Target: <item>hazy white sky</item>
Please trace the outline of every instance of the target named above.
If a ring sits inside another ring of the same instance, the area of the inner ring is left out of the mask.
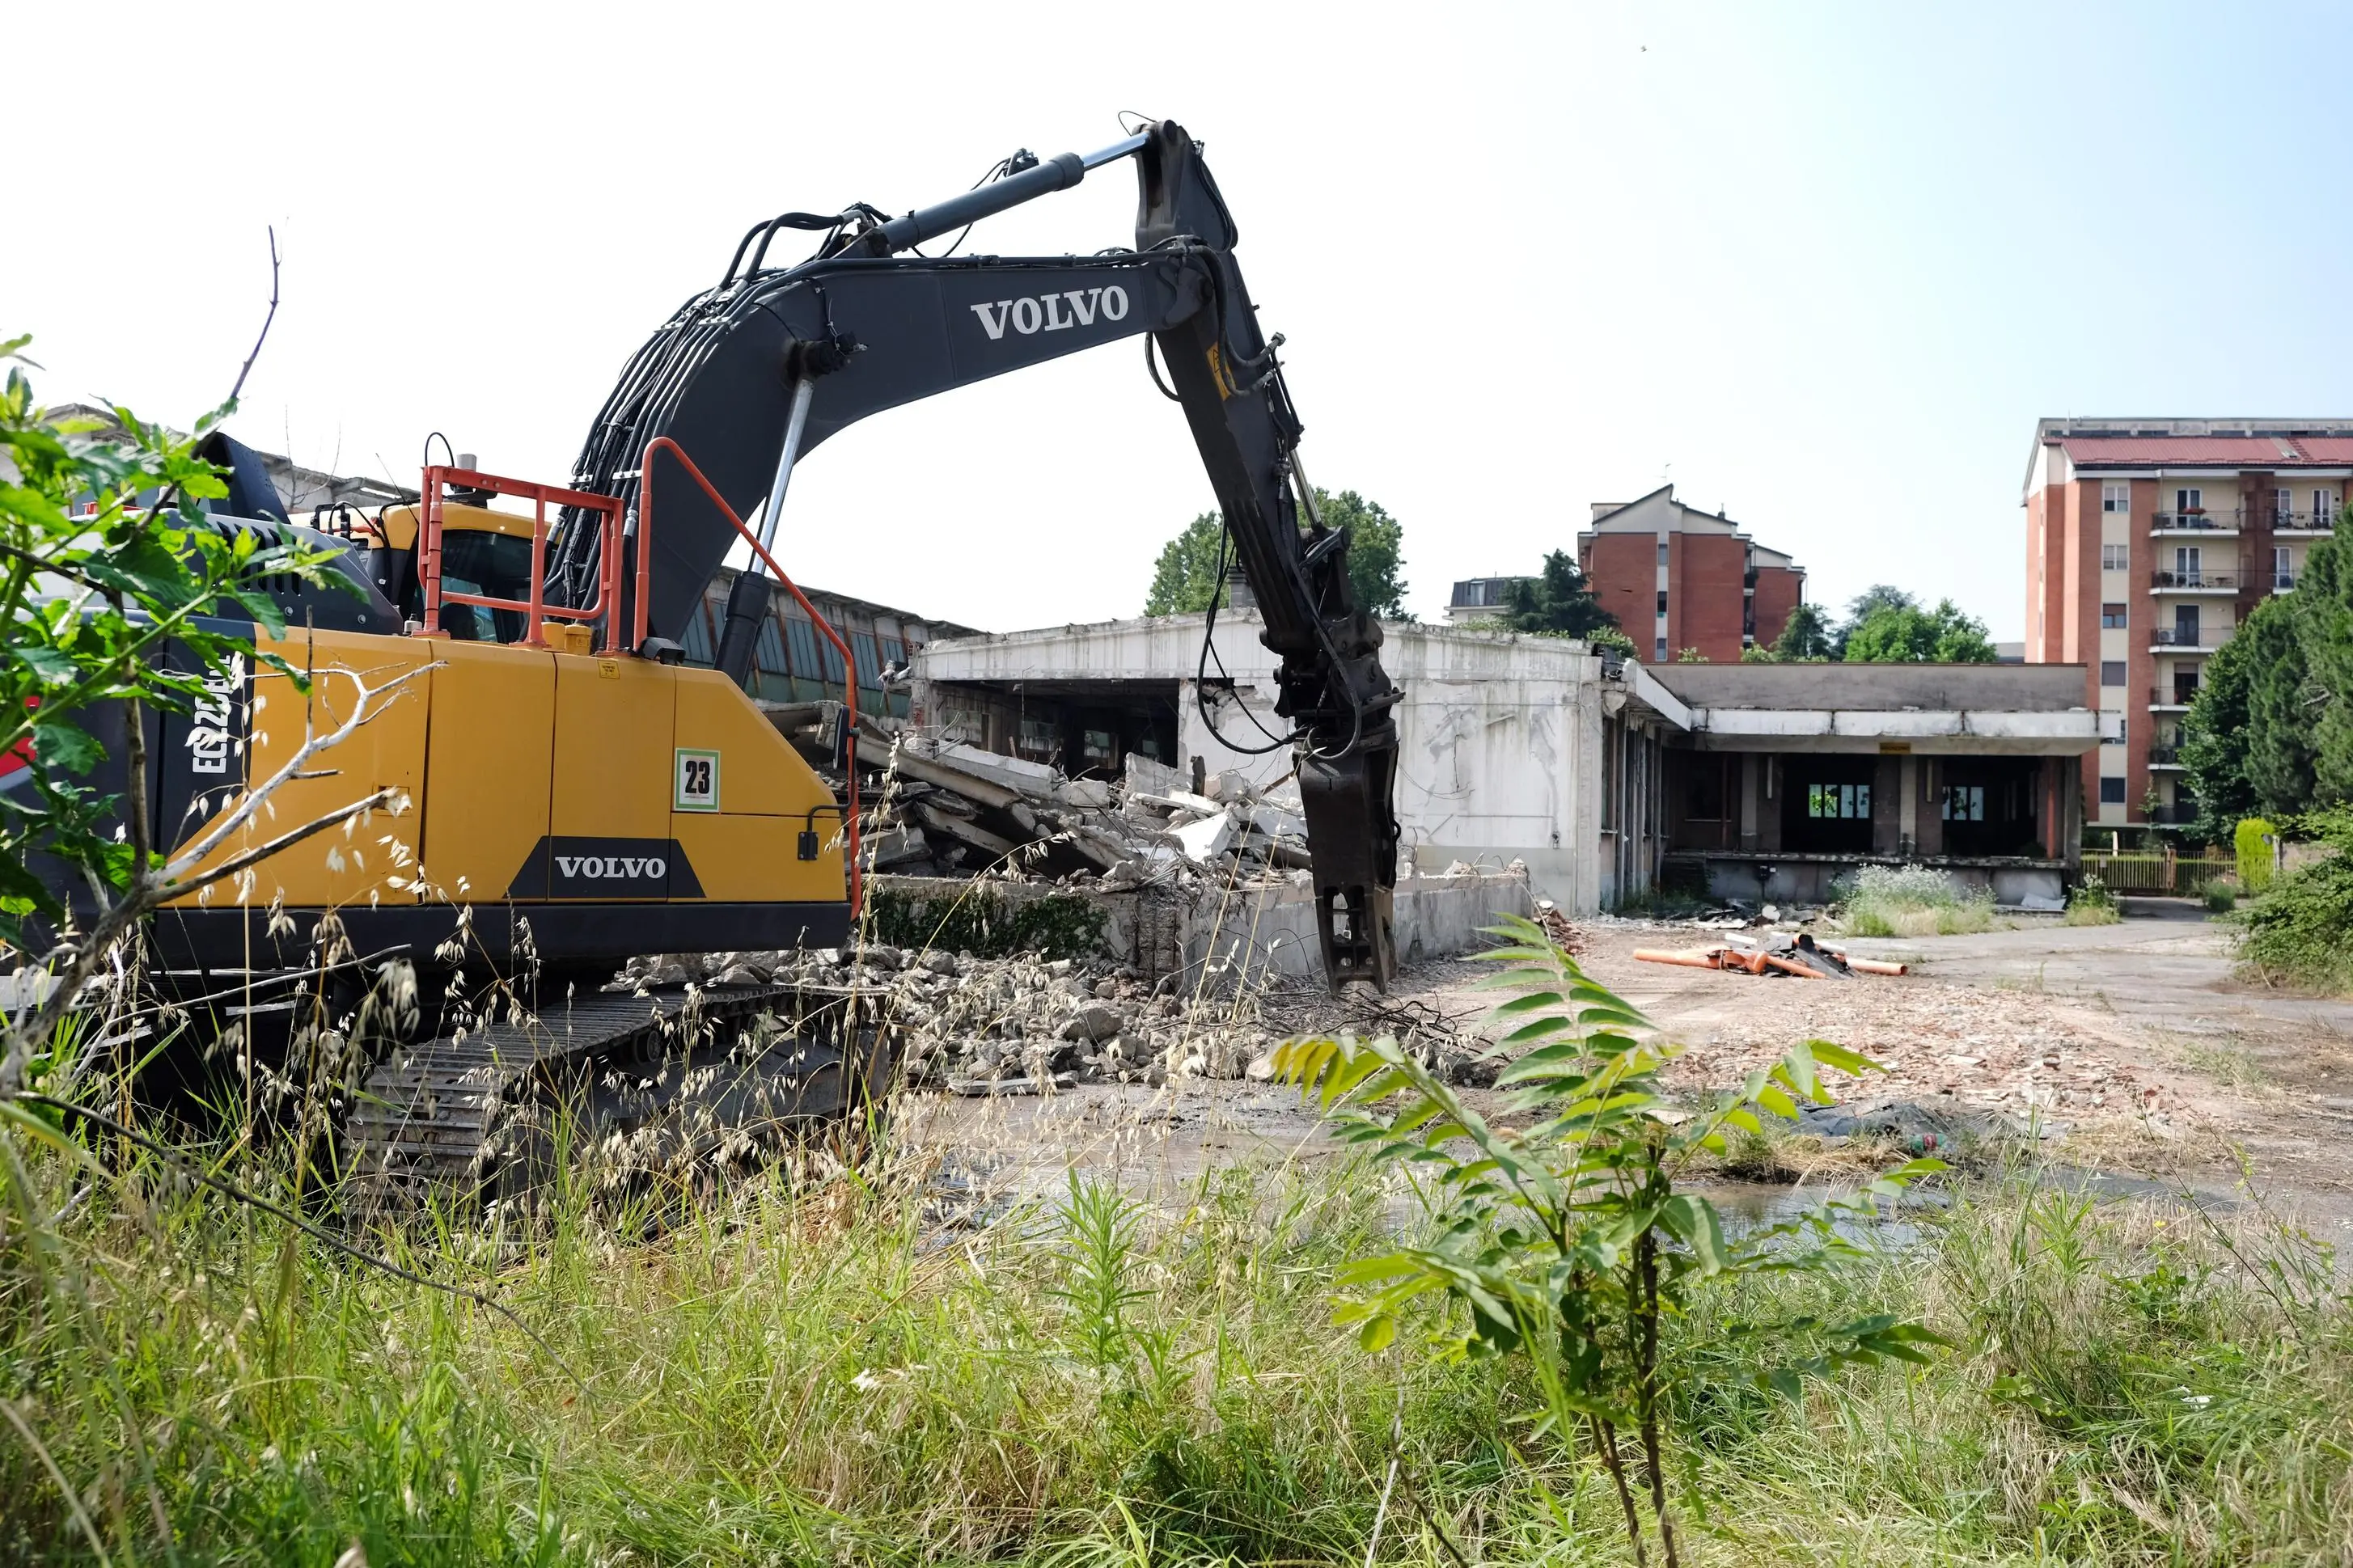
[[[2347,415],[2343,96],[2332,81],[2353,21],[2322,7],[1193,5],[1181,7],[691,5],[652,7],[445,5],[24,6],[7,20],[12,99],[20,151],[0,276],[0,335],[32,331],[48,401],[101,395],[183,423],[226,390],[267,296],[265,225],[281,236],[284,305],[233,431],[310,464],[415,481],[424,435],[438,428],[495,470],[560,480],[623,360],[684,297],[715,280],[743,229],[780,208],[911,207],[959,191],[1007,152],[1087,150],[1117,139],[1119,110],[1177,119],[1202,139],[1243,233],[1240,254],[1268,329],[1281,331],[1316,482],[1362,490],[1402,518],[1413,608],[1437,614],[1454,577],[1525,571],[1572,539],[1592,500],[1630,499],[1671,477],[1684,500],[1729,514],[1810,569],[1810,597],[1838,604],[1876,580],[1958,600],[2007,638],[2022,627],[2021,478],[2041,414]],[[997,630],[1136,613],[1160,543],[1212,499],[1184,428],[1129,343],[883,415],[826,445],[797,476],[781,558],[801,581]],[[1122,164],[977,230],[972,245],[998,253],[1088,251],[1132,237],[1134,175]]]

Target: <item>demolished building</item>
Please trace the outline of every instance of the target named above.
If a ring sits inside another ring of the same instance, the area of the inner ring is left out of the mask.
[[[1636,903],[1669,877],[1693,892],[1756,898],[1820,899],[1862,864],[1927,863],[2010,901],[2057,898],[2079,865],[2082,759],[2101,742],[2099,721],[2061,667],[1639,664],[1570,639],[1409,623],[1388,626],[1385,661],[1400,689],[1398,803],[1404,867],[1427,878],[1452,868],[1525,868],[1537,894],[1577,914]],[[1188,779],[1229,774],[1260,792],[1279,789],[1293,764],[1273,705],[1275,663],[1248,611],[1125,620],[934,641],[913,657],[911,724],[944,743],[1023,760],[1072,778],[1124,779],[1134,758]]]

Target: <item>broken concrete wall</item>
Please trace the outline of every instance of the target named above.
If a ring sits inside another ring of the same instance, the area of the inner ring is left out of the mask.
[[[1224,985],[1270,975],[1312,975],[1322,972],[1312,887],[1301,881],[1206,887],[1191,898],[1173,889],[1147,887],[1113,890],[1035,882],[880,876],[870,879],[869,888],[944,909],[959,902],[989,901],[1008,912],[1036,900],[1079,900],[1103,915],[1101,954],[1153,979],[1181,971],[1196,976],[1207,963],[1213,983]],[[1493,945],[1480,930],[1502,911],[1527,916],[1534,907],[1529,880],[1519,872],[1482,872],[1451,876],[1408,876],[1398,882],[1395,908],[1397,948],[1401,962],[1460,955]]]
[[[1309,885],[1288,882],[1271,887],[1241,887],[1205,895],[1186,936],[1185,961],[1188,966],[1205,966],[1213,984],[1222,988],[1274,976],[1306,977],[1322,973],[1314,890]],[[1477,952],[1495,945],[1498,940],[1482,931],[1502,913],[1531,916],[1534,905],[1528,878],[1517,872],[1481,872],[1451,876],[1411,876],[1399,879],[1395,903],[1395,938],[1401,963]]]
[[[1526,865],[1538,890],[1571,912],[1591,912],[1601,902],[1605,873],[1599,845],[1600,661],[1577,641],[1410,624],[1386,626],[1385,666],[1404,694],[1396,710],[1400,743],[1397,809],[1414,866],[1429,873],[1459,860],[1496,871],[1516,859]],[[1237,747],[1264,746],[1288,730],[1272,713],[1274,658],[1258,640],[1261,624],[1253,612],[1221,614],[1215,631],[1217,658],[1234,684],[1208,719],[1195,698],[1205,617],[1182,616],[1053,628],[932,644],[916,657],[917,722],[946,710],[943,697],[955,687],[991,686],[1030,693],[1150,679],[1176,681],[1179,770],[1199,757],[1209,773],[1229,769],[1264,788],[1293,766],[1287,747],[1253,755]]]

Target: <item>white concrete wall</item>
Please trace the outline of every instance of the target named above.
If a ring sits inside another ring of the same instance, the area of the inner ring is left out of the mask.
[[[1274,975],[1312,976],[1322,973],[1313,889],[1289,881],[1273,887],[1206,893],[1184,941],[1187,964],[1210,966],[1209,981],[1218,990]],[[1447,877],[1401,877],[1395,900],[1395,937],[1400,963],[1478,952],[1499,944],[1482,931],[1501,913],[1531,915],[1533,904],[1529,880],[1516,875],[1490,874]]]
[[[1498,872],[1516,859],[1525,863],[1539,892],[1578,912],[1596,909],[1602,884],[1592,851],[1599,808],[1584,797],[1596,792],[1599,752],[1599,666],[1579,643],[1415,626],[1391,627],[1383,664],[1406,695],[1393,711],[1399,731],[1397,806],[1406,848],[1418,870],[1439,873],[1457,860]],[[1219,703],[1214,734],[1187,680],[1179,697],[1179,752],[1183,766],[1198,753],[1211,771],[1230,766],[1261,784],[1281,776],[1293,767],[1288,749],[1254,758],[1228,748],[1218,738],[1264,745],[1264,735],[1228,700]],[[1237,700],[1250,707],[1268,731],[1281,735],[1284,727],[1273,715],[1271,670],[1258,682],[1244,682],[1237,670]]]
[[[1537,892],[1574,912],[1592,912],[1602,893],[1596,855],[1600,729],[1599,661],[1579,642],[1418,624],[1391,624],[1382,653],[1384,666],[1405,695],[1395,710],[1400,739],[1397,804],[1406,847],[1418,869],[1439,872],[1456,858],[1495,871],[1517,858],[1527,863]],[[1288,747],[1253,757],[1221,742],[1265,746],[1267,738],[1238,708],[1246,706],[1272,735],[1285,732],[1272,713],[1275,658],[1258,640],[1260,623],[1249,611],[1219,616],[1214,646],[1236,692],[1220,701],[1214,733],[1194,698],[1205,617],[1197,615],[1071,626],[932,644],[915,660],[919,710],[930,683],[1166,679],[1179,683],[1179,766],[1199,755],[1209,771],[1231,768],[1263,784],[1293,766]]]

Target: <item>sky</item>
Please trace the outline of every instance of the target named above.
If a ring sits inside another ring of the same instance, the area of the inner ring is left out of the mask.
[[[1876,582],[1959,602],[2005,640],[2023,635],[2023,472],[2041,416],[2348,416],[2345,110],[2323,68],[2353,43],[2353,11],[2275,5],[1382,5],[984,7],[914,5],[254,5],[184,6],[28,7],[8,22],[12,54],[60,68],[11,76],[19,168],[0,251],[0,338],[30,331],[45,400],[110,399],[183,426],[225,395],[262,318],[276,228],[282,304],[229,429],[308,465],[415,483],[428,431],[501,473],[561,481],[624,361],[683,299],[715,281],[744,229],[775,212],[868,202],[895,213],[955,194],[1013,149],[1089,151],[1119,139],[1121,110],[1176,119],[1201,141],[1242,234],[1238,255],[1267,329],[1280,331],[1313,479],[1377,500],[1402,521],[1409,608],[1437,616],[1455,578],[1533,572],[1601,502],[1669,483],[1809,569],[1808,598],[1837,606]],[[1127,342],[883,414],[826,443],[796,475],[778,556],[799,581],[993,631],[1138,614],[1161,544],[1214,500],[1186,430]],[[1133,238],[1134,178],[1124,163],[976,229],[969,247],[1003,255],[1087,252]]]

